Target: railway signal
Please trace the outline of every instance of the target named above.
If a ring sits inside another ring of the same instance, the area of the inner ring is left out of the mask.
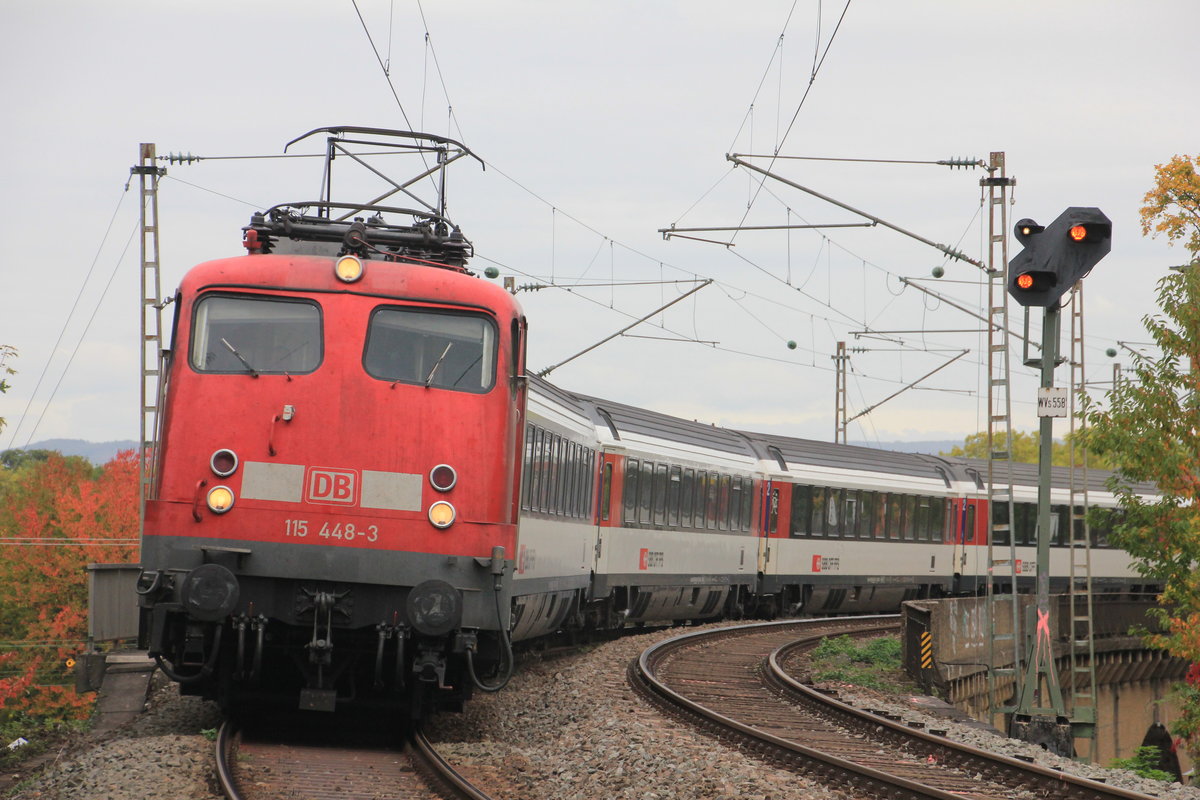
[[[1022,219],[1016,224],[1015,235],[1024,248],[1009,263],[1009,293],[1020,305],[1046,308],[1057,305],[1062,296],[1090,271],[1111,249],[1111,221],[1096,207],[1072,207],[1067,209],[1048,226],[1043,227],[1030,219]]]

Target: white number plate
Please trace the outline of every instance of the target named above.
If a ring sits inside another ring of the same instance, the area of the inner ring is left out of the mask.
[[[332,521],[321,522],[319,527],[314,523],[311,527],[308,519],[285,519],[285,536],[291,538],[306,538],[310,536],[326,540],[326,543],[364,541],[370,543],[378,541],[379,529],[377,525],[363,525],[352,522]]]

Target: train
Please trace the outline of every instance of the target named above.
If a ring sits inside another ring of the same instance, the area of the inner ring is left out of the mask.
[[[229,711],[274,703],[318,713],[367,706],[415,719],[436,709],[459,709],[475,692],[500,690],[512,672],[514,646],[561,634],[607,633],[633,627],[755,617],[895,611],[904,600],[983,592],[994,548],[1016,548],[1008,580],[995,576],[998,591],[1027,591],[1033,586],[1036,471],[1029,465],[1014,466],[1012,520],[992,526],[1009,504],[989,508],[985,461],[896,452],[729,429],[569,391],[530,374],[525,360],[529,325],[513,293],[466,268],[473,244],[439,211],[357,204],[347,216],[336,203],[320,201],[257,212],[243,231],[245,253],[200,264],[186,273],[175,295],[171,345],[163,353],[160,409],[144,513],[138,593],[141,643],[184,692],[214,699]],[[1092,579],[1095,592],[1149,592],[1123,552],[1107,545],[1108,522],[1093,523]],[[1064,589],[1070,569],[1066,533],[1073,523],[1065,470],[1055,471],[1052,590]],[[1087,472],[1090,505],[1119,513],[1100,471]],[[323,129],[338,137],[367,129]],[[429,136],[435,149],[458,144]]]

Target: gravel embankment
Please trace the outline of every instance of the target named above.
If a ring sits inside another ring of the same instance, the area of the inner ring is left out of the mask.
[[[842,798],[817,784],[744,755],[689,727],[667,723],[635,697],[625,680],[626,665],[645,647],[678,631],[663,631],[595,646],[582,653],[551,657],[525,656],[509,687],[494,695],[477,694],[463,714],[439,716],[426,729],[444,756],[500,799],[541,798],[548,800],[747,798],[754,800],[798,800],[819,797]],[[149,712],[128,726],[98,740],[85,740],[59,757],[37,779],[24,781],[10,798],[109,798],[113,800],[175,799],[216,800],[212,742],[200,732],[219,724],[214,706],[182,697],[169,685],[156,691]],[[859,704],[926,721],[933,727],[948,729],[948,736],[1011,755],[1030,755],[1039,763],[1091,777],[1105,777],[1110,784],[1174,800],[1200,800],[1198,789],[1144,780],[1126,771],[1103,770],[1052,756],[1039,748],[990,734],[973,727],[929,719],[904,703],[904,698],[858,693]],[[843,689],[842,698],[854,702],[856,695]]]
[[[215,706],[192,697],[180,697],[175,686],[156,673],[147,713],[122,728],[98,738],[85,738],[72,742],[36,777],[18,784],[10,797],[19,800],[78,800],[82,798],[114,800],[221,800],[215,777],[214,743],[201,732],[214,729],[220,724],[220,716]]]

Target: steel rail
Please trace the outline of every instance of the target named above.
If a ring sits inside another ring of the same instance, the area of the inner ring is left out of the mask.
[[[919,741],[925,749],[933,752],[938,762],[981,772],[994,771],[997,765],[1005,772],[1018,777],[1016,782],[1041,796],[1063,796],[1111,800],[1147,800],[1148,795],[1108,785],[951,740],[896,721],[886,716],[856,707],[842,701],[834,694],[820,691],[796,679],[783,666],[789,654],[813,645],[808,641],[797,641],[781,646],[767,657],[763,674],[784,691],[790,700],[800,699],[820,707],[823,712],[837,718],[839,723],[853,730],[871,731],[871,737],[885,739],[894,743]]]
[[[492,797],[471,783],[440,755],[422,732],[418,729],[409,736],[409,746],[405,752],[416,773],[413,777],[423,781],[431,797],[435,795],[456,800],[493,800]],[[249,790],[249,795],[244,794],[239,787],[232,765],[232,752],[238,730],[236,723],[228,719],[223,722],[218,731],[215,743],[216,751],[216,772],[220,789],[228,800],[245,800],[256,795],[256,790]],[[353,794],[353,786],[348,786],[343,790]]]
[[[854,761],[783,736],[766,733],[762,727],[724,715],[714,701],[695,702],[667,684],[673,679],[657,675],[659,664],[675,671],[674,681],[688,682],[688,664],[671,655],[698,642],[732,638],[747,632],[769,633],[762,624],[727,628],[711,632],[698,632],[667,640],[647,649],[629,666],[629,678],[636,691],[656,705],[714,732],[720,738],[732,739],[778,763],[812,772],[814,778],[842,787],[853,787],[887,797],[961,799],[964,791],[954,788],[955,775],[987,776],[988,782],[1050,798],[1088,798],[1092,800],[1147,800],[1145,795],[959,743],[871,712],[857,709],[786,674],[783,665],[789,652],[814,645],[823,636],[845,632],[855,636],[896,629],[896,617],[863,617],[858,630],[832,628],[831,619],[767,624],[796,626],[798,637],[758,656],[742,648],[743,659],[762,658],[758,673],[767,689],[797,709],[797,716],[824,718],[837,729],[848,730],[853,740],[876,741],[889,749],[904,741],[907,747],[897,748],[929,754],[931,767],[952,780],[940,786],[929,785],[920,773],[905,776]],[[981,785],[979,797],[991,796]],[[821,742],[820,736],[805,741]]]
[[[448,785],[455,795],[466,800],[494,800],[491,796],[483,792],[466,779],[435,750],[422,731],[418,730],[411,735],[410,739],[415,755],[434,772],[438,780]]]
[[[853,776],[860,786],[864,785],[884,797],[902,797],[923,800],[962,800],[962,795],[940,790],[859,764],[749,726],[692,701],[670,688],[655,675],[655,665],[673,651],[689,640],[727,638],[743,631],[777,625],[828,624],[829,620],[810,620],[802,622],[771,623],[740,626],[715,632],[698,632],[667,640],[645,650],[630,667],[630,678],[634,686],[685,712],[689,716],[701,718],[721,729],[735,733],[738,737],[766,745],[791,757],[816,773],[818,779],[840,782],[838,775]],[[895,629],[897,617],[890,617],[890,622],[875,629]],[[816,637],[824,636],[827,631],[814,633]]]
[[[219,728],[215,742],[215,756],[217,777],[221,790],[228,800],[242,800],[242,796],[238,790],[229,761],[229,756],[237,726],[231,720],[225,719]]]

